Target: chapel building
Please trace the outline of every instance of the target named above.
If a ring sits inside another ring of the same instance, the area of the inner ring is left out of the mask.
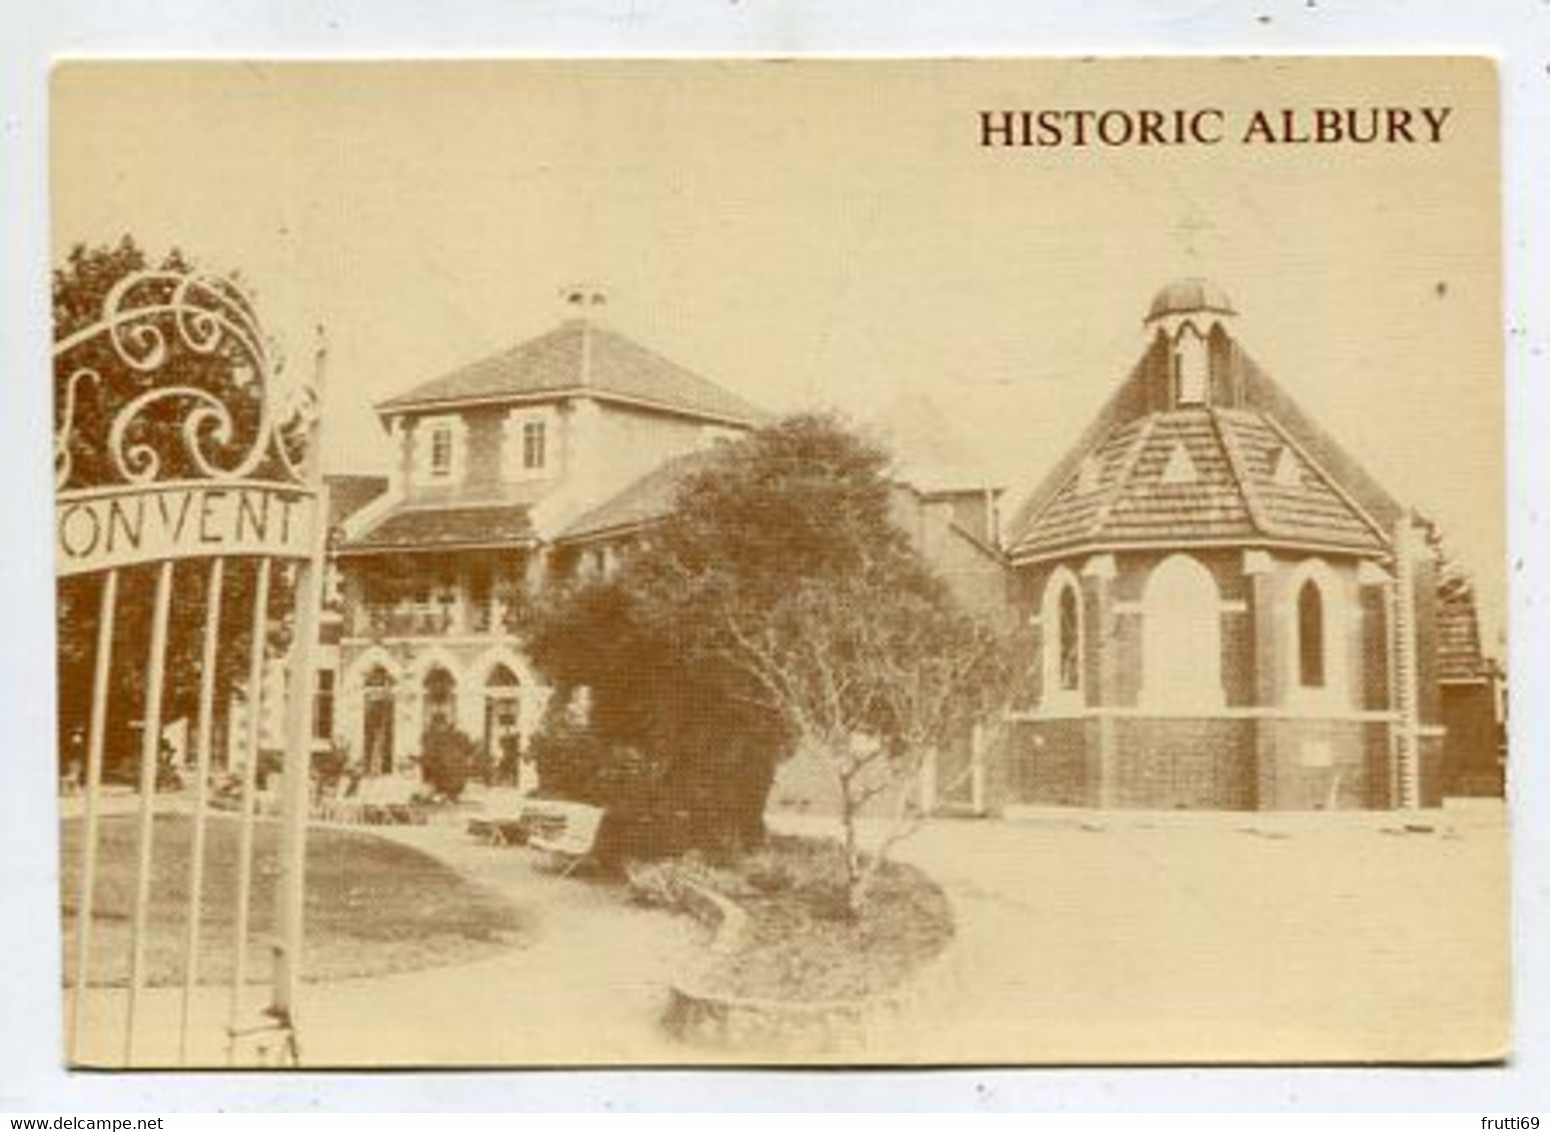
[[[1031,631],[1034,660],[1028,691],[1004,729],[995,785],[1006,804],[1231,809],[1395,808],[1437,803],[1444,784],[1443,662],[1468,665],[1470,659],[1439,657],[1437,562],[1415,517],[1307,416],[1246,352],[1235,335],[1235,310],[1225,293],[1205,280],[1186,279],[1163,288],[1146,314],[1147,346],[1133,370],[1008,526],[1006,546],[1013,606]]]

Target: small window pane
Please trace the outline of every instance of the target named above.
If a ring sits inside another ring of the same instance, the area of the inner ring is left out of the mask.
[[[543,421],[528,421],[523,424],[523,469],[528,470],[539,470],[544,468],[546,459],[545,444],[545,426]]]
[[[431,470],[434,475],[443,476],[450,474],[452,459],[452,438],[450,429],[440,428],[431,433]]]

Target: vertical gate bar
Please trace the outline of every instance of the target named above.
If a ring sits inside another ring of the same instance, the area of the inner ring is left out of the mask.
[[[80,1044],[87,1019],[88,977],[94,892],[100,793],[119,572],[114,568],[105,574],[100,594],[98,625],[89,726],[87,777],[82,836],[82,854],[77,903],[76,962],[69,1025],[68,1051],[71,1063],[79,1061]]]
[[[315,662],[326,565],[328,498],[322,475],[321,440],[326,344],[319,326],[313,389],[320,410],[312,417],[306,440],[306,479],[313,492],[309,556],[299,567],[294,597],[295,608],[286,720],[286,743],[277,914],[277,939],[271,1005],[273,1016],[288,1028],[292,1054],[298,1049],[295,1010],[304,934],[306,833],[310,813],[311,757],[315,704]]]
[[[245,724],[247,757],[243,769],[239,806],[239,839],[234,917],[235,924],[234,965],[228,1015],[228,1062],[234,1056],[236,1035],[241,1023],[246,967],[255,815],[254,801],[262,709],[262,684],[267,634],[268,604],[272,559],[264,557],[257,561],[248,680],[247,713]]]
[[[212,560],[207,590],[196,747],[194,821],[188,883],[189,904],[184,945],[184,981],[179,1023],[179,1064],[187,1064],[192,1001],[197,981],[203,889],[209,775],[211,758],[215,690],[225,559],[218,556]]]
[[[272,1002],[274,1016],[294,1028],[295,991],[299,978],[303,932],[306,831],[310,805],[310,764],[313,712],[314,656],[318,630],[318,606],[321,600],[321,569],[316,561],[302,564],[296,590],[297,609],[287,708],[279,882],[277,897],[277,934],[275,979]],[[322,528],[325,502],[320,496],[316,501],[317,525]]]
[[[151,883],[155,801],[161,737],[162,700],[165,670],[167,637],[174,562],[168,559],[158,566],[144,708],[139,787],[140,791],[137,843],[137,871],[131,942],[131,957],[124,1048],[124,1064],[133,1065],[138,1005],[143,978]]]

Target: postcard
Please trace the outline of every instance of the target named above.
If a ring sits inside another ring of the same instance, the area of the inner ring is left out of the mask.
[[[133,1068],[1483,1063],[1511,1051],[1500,130],[1496,67],[1480,57],[62,62],[51,86],[61,952],[67,1065]]]

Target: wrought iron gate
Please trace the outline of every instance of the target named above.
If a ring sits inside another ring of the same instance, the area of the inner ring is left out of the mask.
[[[140,1065],[247,1061],[251,1053],[299,1062],[296,998],[301,962],[314,660],[326,524],[318,448],[322,348],[311,383],[281,383],[283,364],[246,294],[232,281],[177,269],[128,274],[112,287],[90,324],[55,335],[56,549],[62,608],[61,673],[67,638],[80,638],[79,684],[61,683],[62,792],[79,812],[77,881],[61,902],[75,901],[66,986],[67,1056],[72,1063]],[[254,924],[256,846],[260,829],[278,848],[269,1002],[256,1010],[248,1004],[250,978],[264,975],[248,943]],[[169,638],[186,647],[173,678],[184,691],[185,772],[193,779],[175,799],[158,796],[176,770],[168,765]],[[102,986],[93,936],[109,924],[103,900],[121,905],[128,895],[128,969],[122,986]],[[209,957],[207,895],[230,901],[229,982],[212,990],[200,982]],[[283,709],[279,789],[259,794],[266,721]],[[211,877],[209,832],[218,821],[236,853],[233,870]],[[147,986],[153,935],[157,955],[171,955],[173,988]],[[157,859],[158,838],[176,821],[188,861]],[[282,705],[264,701],[268,670],[283,663]],[[134,780],[134,793],[112,793],[104,779],[109,763]],[[149,595],[149,607],[125,608],[128,590]],[[105,868],[130,885],[104,890]],[[289,600],[292,612],[280,625],[274,613]],[[145,1051],[151,1035],[163,1041],[162,1052]],[[213,784],[219,763],[226,776],[224,791]]]

